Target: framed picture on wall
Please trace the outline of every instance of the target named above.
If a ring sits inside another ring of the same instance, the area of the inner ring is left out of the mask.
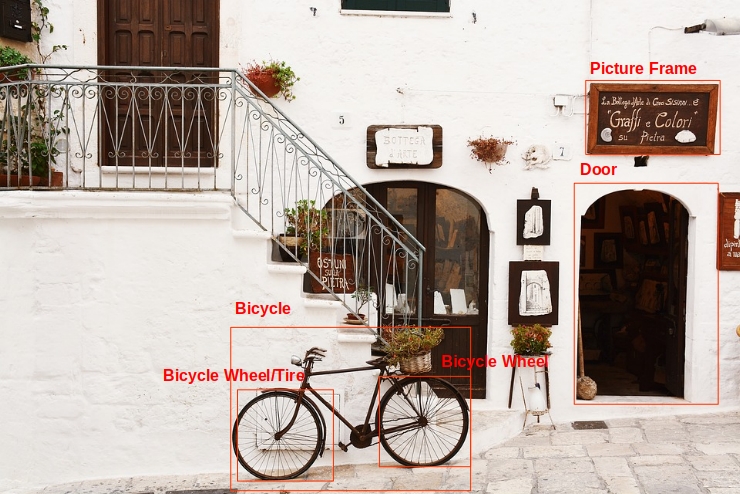
[[[719,219],[717,245],[717,269],[722,270],[740,270],[740,193],[719,193]],[[680,221],[678,217],[674,220],[676,224]]]
[[[616,233],[594,233],[594,267],[597,269],[612,269],[621,268],[623,264],[623,260],[622,239],[620,234]]]
[[[512,325],[537,323],[549,326],[558,324],[559,286],[559,263],[543,261],[509,261],[509,291],[508,324]]]
[[[551,200],[517,200],[517,245],[550,245],[551,229]]]
[[[605,198],[603,197],[595,201],[588,209],[581,219],[581,227],[585,229],[599,229],[604,228],[605,202]]]

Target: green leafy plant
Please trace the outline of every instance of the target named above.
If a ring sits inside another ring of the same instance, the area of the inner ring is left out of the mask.
[[[54,26],[49,20],[50,9],[44,5],[43,0],[32,0],[33,14],[33,20],[31,26],[31,36],[39,56],[39,60],[44,65],[52,55],[58,51],[68,49],[67,45],[53,45],[50,52],[43,52],[41,49],[41,41],[44,30],[50,34],[54,32]]]
[[[511,328],[511,333],[514,337],[510,343],[516,354],[525,355],[538,355],[548,350],[551,346],[549,339],[552,334],[551,329],[538,324],[532,325],[518,325]]]
[[[399,365],[401,361],[427,353],[433,348],[440,344],[444,337],[444,332],[442,328],[438,327],[412,327],[395,328],[384,332],[386,336],[386,343],[383,349],[386,353],[386,359],[389,365]]]
[[[30,58],[11,46],[2,46],[0,49],[0,66],[4,67],[29,64],[34,63]],[[22,80],[28,79],[28,69],[21,69],[13,74],[7,74],[6,77],[15,77]]]
[[[473,140],[469,140],[467,144],[471,148],[471,157],[483,162],[488,168],[490,174],[494,165],[498,165],[509,164],[505,157],[508,145],[515,143],[506,139],[480,137]]]
[[[283,61],[270,60],[270,61],[264,61],[260,64],[254,63],[250,64],[244,72],[245,76],[255,83],[259,78],[267,76],[272,78],[275,84],[279,89],[278,94],[282,94],[285,100],[290,101],[294,100],[295,96],[292,91],[294,84],[300,80],[289,65]]]
[[[296,236],[302,239],[299,245],[299,255],[303,256],[309,251],[315,251],[319,249],[323,238],[327,236],[329,231],[328,213],[324,210],[320,210],[315,207],[315,201],[302,199],[297,201],[294,208],[287,208],[283,210],[286,223],[286,236]]]
[[[361,285],[356,288],[355,292],[351,296],[351,298],[355,299],[356,307],[356,312],[360,313],[359,312],[372,298],[374,291],[374,287],[368,287]]]

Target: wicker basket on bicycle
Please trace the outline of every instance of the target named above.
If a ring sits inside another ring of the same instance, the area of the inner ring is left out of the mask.
[[[398,365],[404,374],[418,374],[432,371],[431,350],[441,342],[444,336],[443,328],[435,327],[399,327],[386,332],[386,344],[384,349],[387,355],[386,359],[389,365]]]
[[[399,365],[401,370],[404,374],[418,374],[432,371],[431,351],[424,354],[412,357],[400,361]]]

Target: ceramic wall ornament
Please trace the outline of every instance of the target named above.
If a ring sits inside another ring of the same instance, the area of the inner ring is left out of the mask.
[[[525,170],[531,170],[537,168],[545,169],[549,168],[549,164],[552,159],[552,154],[548,147],[544,145],[532,145],[523,153],[522,157],[525,162]]]

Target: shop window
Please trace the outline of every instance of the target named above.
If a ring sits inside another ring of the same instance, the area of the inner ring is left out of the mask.
[[[449,0],[342,0],[342,9],[351,10],[399,11],[414,12],[450,12]]]

